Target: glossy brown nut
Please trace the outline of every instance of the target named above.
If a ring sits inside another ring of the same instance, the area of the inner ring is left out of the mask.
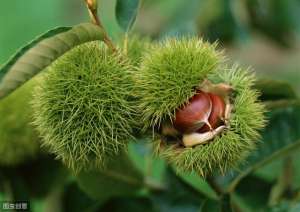
[[[203,127],[208,121],[208,119],[212,110],[212,104],[211,99],[207,93],[201,91],[197,91],[199,92],[189,100],[189,103],[182,108],[176,111],[174,123],[174,127],[179,131],[182,133],[194,132]]]
[[[221,125],[224,119],[226,105],[223,99],[217,95],[210,93],[208,93],[212,103],[212,110],[208,120],[213,130],[214,129],[215,129]],[[208,125],[204,125],[202,128],[197,131],[197,132],[202,133],[209,131],[210,129]]]

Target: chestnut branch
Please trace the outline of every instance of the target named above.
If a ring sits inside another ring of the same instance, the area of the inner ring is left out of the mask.
[[[91,20],[94,24],[99,26],[99,27],[103,29],[104,33],[104,37],[103,40],[106,45],[114,52],[118,51],[117,50],[113,43],[109,37],[103,26],[103,25],[98,15],[97,0],[85,0],[87,7]]]

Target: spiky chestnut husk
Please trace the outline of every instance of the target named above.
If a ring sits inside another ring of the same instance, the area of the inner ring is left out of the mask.
[[[146,37],[142,37],[141,35],[135,34],[131,34],[129,35],[120,41],[120,45],[121,47],[122,45],[124,54],[126,54],[134,66],[139,66],[141,61],[144,54],[149,51],[152,47],[152,43],[153,43],[150,38]]]
[[[34,128],[31,124],[32,120],[32,111],[30,107],[30,101],[32,97],[32,93],[33,87],[37,84],[35,79],[29,82],[4,99],[0,101],[0,166],[13,166],[18,165],[27,161],[35,158],[39,152],[39,141],[38,134]]]
[[[131,72],[132,68],[128,61],[125,57],[118,54],[110,52],[104,45],[99,42],[94,42],[82,45],[69,52],[52,65],[45,75],[41,84],[36,90],[33,103],[35,124],[43,139],[43,144],[48,147],[50,151],[54,153],[69,167],[76,171],[98,167],[105,165],[105,158],[117,154],[126,147],[128,139],[132,137],[132,127],[135,123],[134,103],[131,94],[133,87]]]
[[[195,95],[195,90],[210,72],[214,71],[223,59],[222,54],[215,50],[216,45],[212,45],[196,38],[182,38],[181,40],[173,39],[166,40],[162,43],[156,44],[144,57],[139,71],[135,75],[136,83],[138,88],[136,93],[140,101],[139,107],[141,112],[141,118],[144,125],[144,129],[151,128],[159,126],[164,121],[173,119],[175,111],[181,106],[183,106],[189,99]]]
[[[260,137],[259,130],[264,126],[265,122],[264,116],[263,114],[265,110],[263,105],[257,101],[259,94],[256,90],[252,89],[252,86],[255,80],[255,76],[247,71],[236,66],[231,68],[214,73],[209,76],[210,81],[215,83],[224,82],[232,86],[234,90],[231,99],[232,109],[228,126],[218,135],[208,142],[209,143],[188,148],[183,148],[176,145],[168,144],[158,136],[155,142],[155,146],[156,152],[173,164],[180,170],[187,171],[194,171],[204,176],[216,171],[223,173],[229,169],[235,167],[244,160],[247,155],[255,148],[256,144]]]
[[[141,35],[137,34],[130,34],[126,37],[128,38],[124,37],[119,41],[119,45],[122,47],[122,51],[123,55],[126,55],[130,61],[130,62],[134,67],[133,71],[138,71],[138,67],[139,67],[142,60],[143,56],[153,48],[154,41],[151,41],[151,39],[147,37],[142,37]],[[143,135],[143,132],[141,131],[141,127],[143,124],[140,119],[137,118],[137,122],[135,126],[134,125],[134,130],[137,137]],[[134,89],[133,93],[138,93],[140,89],[134,86],[135,91]],[[135,99],[134,101],[138,102],[138,101],[135,95]],[[136,106],[138,104],[135,104],[135,108]]]
[[[262,104],[257,101],[259,93],[252,88],[255,78],[253,74],[236,66],[229,68],[218,66],[222,60],[219,53],[215,51],[214,46],[196,39],[182,39],[180,40],[169,40],[162,44],[154,51],[149,54],[143,61],[140,72],[137,73],[137,86],[140,87],[140,107],[145,128],[153,128],[155,140],[154,144],[156,152],[180,170],[185,171],[194,171],[203,176],[210,174],[215,171],[219,171],[224,172],[230,168],[234,167],[244,159],[255,146],[256,142],[259,138],[259,130],[263,127],[265,122],[264,115],[264,108]],[[185,105],[194,97],[199,90],[206,90],[204,80],[209,80],[212,86],[219,85],[224,85],[230,88],[230,93],[226,91],[224,96],[220,95],[232,109],[230,112],[229,120],[224,120],[224,127],[209,140],[204,143],[190,147],[182,146],[183,134],[179,132],[173,127],[176,112]],[[170,139],[167,135],[172,135],[176,135]],[[198,53],[202,51],[202,55]]]

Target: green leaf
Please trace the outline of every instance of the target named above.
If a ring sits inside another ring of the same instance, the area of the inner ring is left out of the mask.
[[[55,189],[62,186],[66,182],[68,178],[68,172],[62,164],[49,155],[43,154],[35,159],[19,165],[15,167],[8,167],[0,166],[0,173],[4,176],[0,177],[0,188],[3,180],[4,183],[6,178],[7,181],[13,188],[14,195],[20,199],[25,199],[29,197],[34,198],[44,198]],[[29,195],[25,198],[24,195]]]
[[[257,170],[254,174],[258,177],[266,181],[271,183],[275,182],[278,176],[284,171],[286,158],[283,158],[279,160],[275,160],[269,164]],[[289,155],[292,159],[291,163],[293,172],[292,181],[293,186],[294,186],[299,189],[300,185],[300,158],[299,151],[295,151],[292,155]]]
[[[188,184],[193,187],[202,194],[209,198],[216,200],[218,199],[218,195],[216,193],[205,180],[195,173],[186,173],[178,172],[178,174],[184,182]]]
[[[280,175],[277,176],[277,183],[274,185],[273,186],[270,195],[268,205],[273,206],[277,205],[280,202],[285,198],[285,194],[289,192],[292,186],[292,179],[294,178],[294,174],[292,157],[289,156],[284,159],[283,169],[281,169],[281,171]]]
[[[79,188],[77,183],[73,182],[65,186],[63,195],[62,199],[63,207],[63,211],[67,211],[78,212],[84,211],[89,212],[96,211],[98,210],[94,210],[99,207],[99,205],[97,201],[92,199],[88,196]]]
[[[300,202],[298,203],[292,207],[291,208],[289,211],[290,212],[296,212],[300,211]]]
[[[207,199],[201,206],[200,210],[198,211],[205,212],[218,212],[222,211],[222,205],[221,201],[211,200],[213,199]]]
[[[229,191],[233,191],[240,181],[245,177],[254,171],[263,166],[275,160],[275,159],[284,157],[291,154],[294,151],[300,148],[300,101],[292,101],[291,104],[280,104],[273,108],[268,114],[268,125],[263,133],[263,142],[260,142],[256,150],[248,157],[247,161],[244,165],[239,168],[239,172],[230,173],[234,179],[231,183],[229,187]]]
[[[103,32],[102,29],[95,25],[88,23],[80,24],[73,27],[59,27],[49,31],[38,37],[22,48],[0,68],[0,99],[6,96],[41,71],[66,52],[78,45],[91,41],[98,40],[102,40],[103,36]]]
[[[300,205],[299,198],[297,198],[291,201],[285,200],[284,200],[280,202],[280,203],[275,206],[271,207],[268,211],[273,212],[299,212],[300,210]]]
[[[97,210],[100,211],[119,212],[127,212],[125,211],[131,212],[135,212],[133,211],[140,212],[156,212],[158,211],[154,210],[154,205],[149,198],[145,197],[124,197],[122,198],[114,198],[109,201],[103,205],[104,206]]]
[[[116,17],[119,24],[124,31],[128,32],[133,25],[136,19],[137,14],[139,5],[139,0],[117,0],[116,7]]]
[[[156,181],[158,183],[163,184],[164,182],[164,178],[166,170],[166,165],[165,161],[160,158],[156,157],[153,157],[153,156],[151,138],[140,138],[135,142],[131,142],[129,143],[128,152],[129,156],[133,163],[144,175],[144,176],[150,180]]]
[[[144,186],[144,180],[142,175],[135,167],[131,162],[126,154],[122,152],[122,154],[114,157],[114,158],[107,162],[107,168],[103,169],[80,172],[77,177],[77,182],[79,183],[79,187],[92,198],[104,202],[110,198],[113,197],[133,195],[140,189]]]
[[[232,203],[230,194],[226,194],[222,196],[221,203],[221,211],[224,212],[228,212],[241,211],[237,208],[236,207],[233,203]]]
[[[18,176],[22,176],[29,190],[32,197],[40,198],[44,197],[54,190],[55,188],[60,187],[67,181],[69,177],[69,173],[67,169],[63,165],[60,161],[56,160],[52,156],[48,155],[43,155],[38,158],[30,163],[25,164],[21,166],[18,170]]]
[[[253,211],[250,206],[248,206],[246,202],[242,197],[244,196],[239,196],[238,194],[234,193],[232,193],[231,196],[232,201],[236,204],[239,209],[242,209],[239,211],[248,212]]]
[[[264,101],[274,100],[285,99],[293,99],[297,97],[296,93],[293,88],[289,83],[282,81],[266,79],[261,79],[257,81],[255,85],[255,88],[259,90],[261,93],[262,94],[260,98]]]
[[[164,191],[154,192],[151,193],[151,198],[155,207],[156,211],[160,211],[169,212],[178,211],[197,212],[201,209],[202,205],[206,203],[207,199],[204,195],[199,194],[195,189],[187,184],[179,178],[171,168],[168,168],[166,175],[166,188]]]
[[[234,193],[232,193],[231,197],[233,198],[233,202],[240,208],[244,211],[252,211],[256,210],[261,211],[265,211],[268,204],[269,195],[272,187],[272,184],[258,178],[250,175],[245,178],[239,185]],[[259,187],[259,191],[258,193],[258,189]]]

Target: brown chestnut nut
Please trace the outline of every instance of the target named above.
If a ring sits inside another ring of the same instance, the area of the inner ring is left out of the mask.
[[[208,120],[210,116],[212,109],[212,101],[210,97],[207,93],[200,91],[198,91],[197,94],[192,97],[186,105],[182,108],[177,110],[175,115],[174,126],[176,129],[182,133],[185,133],[194,132],[206,125],[210,126]]]
[[[224,121],[226,104],[225,103],[223,99],[219,96],[211,93],[208,93],[212,103],[212,110],[209,117],[208,121],[212,129],[215,129],[220,126],[221,126]],[[209,126],[208,125],[204,125],[202,128],[197,131],[197,132],[202,133],[206,132],[210,130],[211,130]]]

